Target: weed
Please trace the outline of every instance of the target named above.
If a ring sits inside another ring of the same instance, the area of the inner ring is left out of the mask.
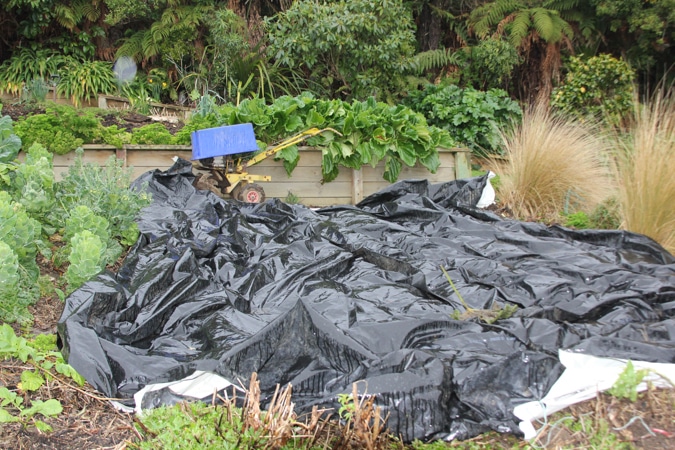
[[[612,388],[607,391],[609,394],[619,398],[625,398],[629,399],[634,403],[637,399],[637,387],[648,373],[648,369],[635,370],[631,361],[628,361],[624,370],[619,376]]]
[[[285,203],[290,204],[299,204],[300,202],[300,198],[295,194],[291,191],[288,191],[288,193],[284,200]]]
[[[442,265],[441,269],[449,283],[465,309],[464,313],[460,313],[459,310],[455,310],[451,316],[452,320],[468,320],[472,318],[477,318],[489,324],[493,323],[498,320],[510,318],[518,309],[518,305],[506,305],[502,308],[497,307],[497,303],[493,304],[493,308],[488,310],[482,309],[477,309],[469,307],[454,284],[450,276]]]

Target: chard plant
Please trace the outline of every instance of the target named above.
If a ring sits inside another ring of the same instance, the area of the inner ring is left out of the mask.
[[[403,166],[413,166],[418,163],[434,173],[440,164],[437,148],[441,147],[452,148],[457,144],[448,132],[429,125],[423,115],[401,105],[393,106],[377,101],[372,97],[365,101],[320,100],[307,93],[296,97],[284,96],[278,98],[269,106],[261,99],[246,99],[238,105],[226,104],[216,108],[212,107],[203,115],[195,114],[184,128],[175,135],[177,144],[190,144],[190,132],[203,128],[249,122],[254,125],[256,136],[266,146],[308,128],[317,127],[331,127],[340,133],[325,132],[308,140],[306,144],[322,150],[322,174],[324,182],[332,181],[338,176],[340,167],[358,169],[364,165],[369,164],[374,167],[380,162],[384,163],[383,178],[390,182],[396,181]],[[291,146],[278,153],[276,157],[282,160],[289,176],[299,161],[298,146]]]

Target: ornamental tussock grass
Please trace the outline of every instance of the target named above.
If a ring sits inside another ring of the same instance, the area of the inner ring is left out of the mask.
[[[487,168],[501,176],[497,194],[500,201],[519,219],[553,221],[558,220],[561,215],[579,211],[589,212],[612,194],[611,173],[608,167],[608,141],[604,139],[599,126],[591,123],[582,123],[574,119],[552,115],[546,106],[539,104],[524,111],[522,122],[510,131],[502,134],[505,159],[493,158],[488,160]]]
[[[620,208],[622,220],[621,227],[627,230],[647,235],[658,242],[671,253],[675,251],[675,100],[671,92],[661,89],[645,104],[635,101],[634,118],[627,133],[616,138],[617,156],[617,174]]]

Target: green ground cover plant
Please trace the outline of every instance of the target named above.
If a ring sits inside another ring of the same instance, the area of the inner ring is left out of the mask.
[[[70,365],[66,364],[60,352],[56,351],[56,335],[38,335],[30,340],[16,335],[13,329],[7,324],[1,324],[0,329],[0,359],[5,360],[12,358],[32,367],[23,371],[21,375],[21,381],[15,388],[11,390],[4,386],[0,387],[0,423],[20,422],[27,426],[32,425],[44,432],[52,431],[52,427],[39,418],[59,415],[62,411],[61,402],[55,398],[43,400],[33,398],[28,401],[28,394],[37,391],[47,382],[60,375],[71,379],[80,386],[84,386],[85,380]]]

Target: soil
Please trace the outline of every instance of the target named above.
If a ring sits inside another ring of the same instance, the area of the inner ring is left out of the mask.
[[[63,412],[56,417],[43,420],[54,429],[50,433],[40,431],[34,426],[25,426],[18,423],[4,423],[0,428],[0,448],[25,449],[94,449],[109,448],[122,449],[142,439],[134,424],[134,416],[116,410],[109,401],[88,384],[82,387],[63,377],[54,377],[36,392],[24,398],[26,405],[30,400],[58,398],[63,406]],[[653,390],[640,394],[637,402],[622,401],[602,393],[598,398],[574,406],[565,411],[566,415],[576,417],[604,418],[610,425],[620,441],[630,443],[637,448],[655,450],[675,448],[675,389],[663,390]],[[29,329],[20,329],[15,325],[15,331],[23,334],[56,333],[56,325],[65,305],[54,293],[43,297],[29,309],[35,318]],[[537,444],[543,448],[585,448],[589,446],[588,436],[582,432],[571,432],[569,428],[550,423],[536,426],[542,430]],[[34,367],[15,359],[0,361],[0,385],[16,392],[23,371]],[[492,433],[471,439],[476,448],[520,448],[526,443],[510,436]],[[107,123],[132,129],[148,122],[144,117],[131,113],[105,115]],[[63,273],[63,269],[57,269],[47,259],[39,259],[38,263],[42,273],[56,282]],[[4,105],[2,115],[9,115],[14,120],[37,111],[14,105]],[[497,205],[490,209],[502,216],[509,216],[508,210]],[[115,271],[119,264],[108,269]]]

